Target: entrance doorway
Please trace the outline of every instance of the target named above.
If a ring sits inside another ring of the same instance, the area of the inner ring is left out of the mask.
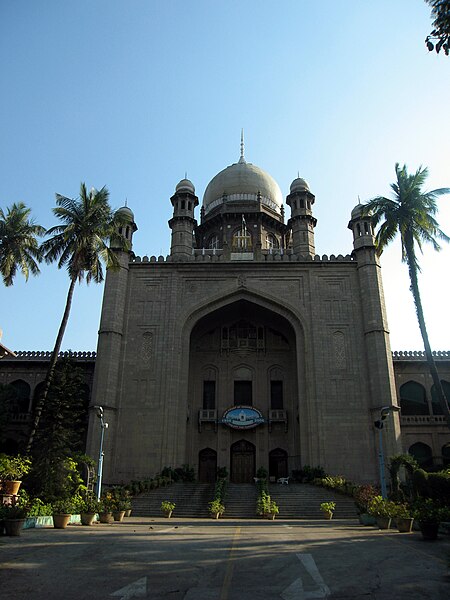
[[[288,477],[288,455],[286,451],[279,448],[272,450],[269,454],[269,476],[277,479],[281,477]]]
[[[205,448],[199,452],[199,471],[198,478],[200,482],[210,483],[214,483],[216,481],[217,465],[217,452],[210,448]]]
[[[255,460],[256,448],[252,443],[245,440],[240,440],[232,445],[230,450],[231,454],[231,475],[230,480],[234,483],[248,483],[252,482],[255,475]]]

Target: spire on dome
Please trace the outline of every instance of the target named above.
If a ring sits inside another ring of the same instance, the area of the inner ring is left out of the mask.
[[[244,155],[244,131],[242,127],[241,131],[241,135],[240,152],[239,164],[246,164],[246,161]]]

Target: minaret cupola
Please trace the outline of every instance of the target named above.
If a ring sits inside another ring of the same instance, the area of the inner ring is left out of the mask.
[[[123,236],[129,243],[129,251],[133,250],[132,249],[132,241],[133,235],[138,229],[138,228],[135,222],[134,215],[133,211],[128,207],[126,201],[125,205],[117,210],[117,214],[124,216],[124,224],[120,225],[119,230],[119,234]]]
[[[290,193],[286,199],[286,204],[290,206],[291,210],[291,217],[288,222],[288,226],[292,229],[292,245],[294,254],[315,256],[314,231],[317,221],[313,216],[312,211],[312,206],[315,201],[315,196],[311,193],[308,183],[302,178],[298,176],[292,183],[290,187]]]
[[[363,247],[374,247],[375,245],[374,233],[370,214],[364,211],[364,205],[359,202],[351,212],[351,219],[347,227],[353,231],[353,241],[354,249],[357,250]]]
[[[174,195],[170,198],[173,208],[173,215],[169,222],[169,226],[172,230],[171,243],[171,256],[182,259],[189,259],[192,257],[194,245],[193,231],[197,224],[194,215],[194,211],[199,202],[198,198],[195,194],[195,187],[191,181],[186,177],[177,184]]]

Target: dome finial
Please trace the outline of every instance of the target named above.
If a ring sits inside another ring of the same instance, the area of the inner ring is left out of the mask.
[[[240,158],[238,162],[241,164],[246,163],[244,156],[244,131],[242,127],[241,131],[241,135],[240,152]]]

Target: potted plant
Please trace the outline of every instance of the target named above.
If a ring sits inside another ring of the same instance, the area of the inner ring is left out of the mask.
[[[353,494],[354,499],[358,514],[359,520],[362,525],[376,525],[376,518],[368,513],[368,505],[371,500],[377,495],[376,489],[371,485],[361,485],[356,488]]]
[[[271,500],[270,495],[262,489],[258,498],[257,503],[257,514],[263,518],[267,518],[270,512]]]
[[[114,500],[112,496],[111,492],[107,491],[102,495],[99,506],[99,519],[100,523],[108,524],[113,522]]]
[[[256,473],[256,478],[259,479],[267,479],[268,475],[267,469],[261,466],[262,467],[259,467]]]
[[[166,518],[170,518],[175,507],[175,503],[168,501],[162,501],[161,506],[161,510],[166,517]]]
[[[324,502],[320,504],[320,508],[324,514],[324,518],[328,520],[332,519],[336,504],[336,503],[331,501],[329,502]]]
[[[395,514],[397,505],[393,502],[389,500],[385,499],[380,495],[377,495],[369,502],[368,509],[369,514],[375,517],[377,524],[380,529],[389,529],[390,527],[392,518]]]
[[[396,507],[394,516],[396,525],[399,532],[408,533],[412,531],[412,527],[414,519],[412,516],[410,507],[405,503],[399,504]]]
[[[72,498],[67,498],[63,499],[60,499],[52,503],[52,512],[54,528],[62,529],[66,528],[69,523],[74,508]]]
[[[272,520],[275,520],[276,515],[280,514],[279,513],[279,508],[275,501],[272,501],[271,499],[270,504],[269,512],[269,516],[268,518]]]
[[[80,510],[81,524],[87,526],[91,526],[94,521],[96,515],[99,511],[100,507],[100,503],[97,499],[94,493],[90,492],[85,492],[82,498],[80,505]]]
[[[216,499],[209,503],[209,509],[211,516],[217,519],[225,512],[225,506],[221,503],[220,499]]]
[[[11,536],[19,536],[22,530],[28,514],[28,507],[22,502],[13,498],[13,502],[1,506],[1,515],[0,517],[3,521],[6,535]]]
[[[2,493],[8,495],[17,495],[21,484],[22,477],[30,472],[31,466],[31,461],[29,458],[19,455],[15,456],[11,456],[4,454],[0,454],[0,478]]]
[[[438,535],[439,525],[443,517],[443,509],[433,500],[429,498],[418,498],[414,504],[413,513],[414,518],[418,521],[422,536],[426,540],[436,540]]]

